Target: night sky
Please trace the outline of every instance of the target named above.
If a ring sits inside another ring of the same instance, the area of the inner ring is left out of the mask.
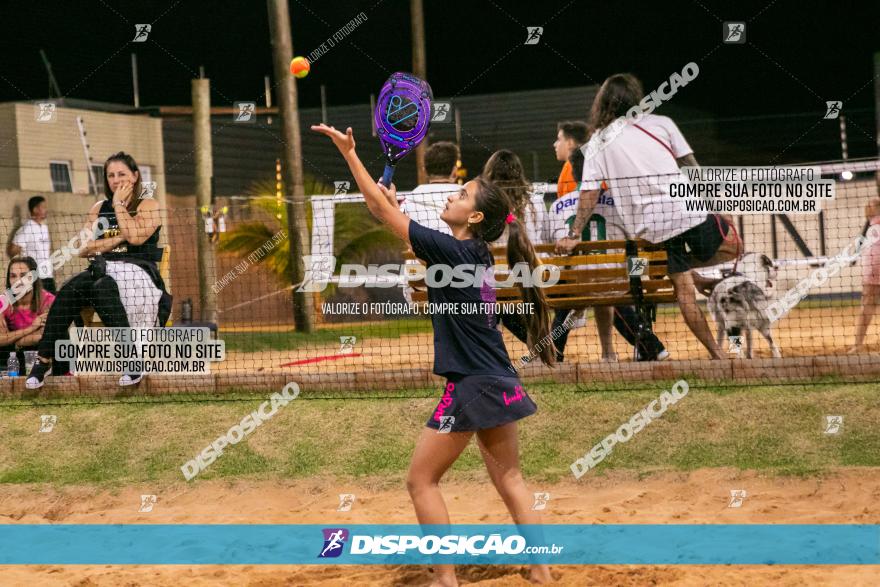
[[[725,117],[802,112],[824,112],[824,100],[844,99],[844,108],[873,108],[873,53],[880,50],[880,2],[782,0],[754,2],[673,1],[648,3],[552,0],[505,2],[499,0],[425,1],[429,80],[437,97],[600,83],[608,74],[627,70],[640,76],[649,90],[690,61],[699,63],[701,75],[674,98],[679,104]],[[139,54],[141,105],[189,105],[190,80],[203,64],[214,89],[214,105],[262,98],[264,75],[271,73],[266,3],[258,0],[237,2],[70,0],[66,1],[4,2],[0,27],[0,101],[39,99],[48,96],[47,76],[38,51],[45,48],[63,94],[78,98],[131,104],[130,52]],[[366,102],[391,71],[412,69],[408,0],[361,1],[290,0],[295,54],[306,55],[362,11],[369,19],[318,61],[309,76],[298,84],[301,106],[318,106],[320,84],[325,84],[330,105]],[[721,45],[722,19],[747,21],[746,45]],[[152,23],[153,29],[147,43],[130,43],[137,23]],[[533,46],[525,46],[525,26],[545,26],[542,41]]]

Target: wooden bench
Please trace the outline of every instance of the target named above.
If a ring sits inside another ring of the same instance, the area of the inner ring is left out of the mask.
[[[555,244],[538,245],[534,248],[540,254],[547,254],[539,259],[544,264],[556,265],[560,270],[560,279],[556,284],[543,289],[550,306],[555,309],[576,309],[594,306],[635,306],[640,319],[639,338],[647,331],[651,331],[655,320],[657,304],[676,302],[673,286],[667,272],[667,254],[661,245],[640,241],[619,241],[584,241],[578,244],[571,255],[559,255],[554,252]],[[506,247],[498,246],[491,249],[496,262],[495,278],[497,282],[505,281],[510,273],[506,269]],[[497,302],[502,305],[522,302],[519,288],[514,285],[496,288]],[[647,259],[648,263],[641,277],[629,275],[627,267],[629,257]],[[418,288],[411,292],[412,302],[424,305],[428,300],[423,279],[409,283]],[[410,250],[404,254],[406,259],[416,259]]]

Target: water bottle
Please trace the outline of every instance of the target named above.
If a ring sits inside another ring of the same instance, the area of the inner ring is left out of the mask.
[[[15,352],[10,352],[9,357],[7,363],[7,375],[10,377],[19,377],[19,365],[17,356]]]

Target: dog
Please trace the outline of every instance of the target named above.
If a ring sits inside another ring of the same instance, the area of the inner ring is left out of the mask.
[[[757,253],[747,253],[737,263],[735,272],[732,271],[715,284],[708,301],[708,308],[717,326],[717,338],[719,346],[723,345],[726,336],[739,357],[743,356],[740,349],[744,333],[746,345],[746,357],[752,359],[752,331],[757,330],[768,341],[773,358],[781,358],[781,352],[771,333],[771,320],[767,317],[766,309],[775,297],[775,283],[777,269],[772,260],[765,255]]]

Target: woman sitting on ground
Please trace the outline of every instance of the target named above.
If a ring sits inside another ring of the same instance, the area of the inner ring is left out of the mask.
[[[152,197],[144,197],[141,187],[141,177],[136,163],[130,155],[120,151],[104,163],[104,180],[106,199],[96,202],[89,211],[87,226],[90,231],[102,217],[108,227],[79,251],[80,256],[90,258],[90,267],[63,284],[46,320],[45,331],[39,343],[38,359],[26,382],[27,389],[41,388],[54,355],[55,341],[68,338],[67,330],[83,308],[94,307],[106,327],[152,327],[164,324],[170,312],[170,300],[157,267],[163,251],[158,246],[161,224],[159,205]],[[143,378],[143,373],[125,373],[119,380],[120,386],[134,385]]]
[[[42,335],[47,312],[55,299],[54,295],[44,290],[41,281],[37,276],[37,262],[31,257],[15,257],[9,263],[6,274],[6,291],[12,294],[17,300],[7,299],[0,321],[0,370],[6,370],[8,358],[11,353],[16,353],[20,368],[24,369],[24,360],[23,351],[34,350]]]

